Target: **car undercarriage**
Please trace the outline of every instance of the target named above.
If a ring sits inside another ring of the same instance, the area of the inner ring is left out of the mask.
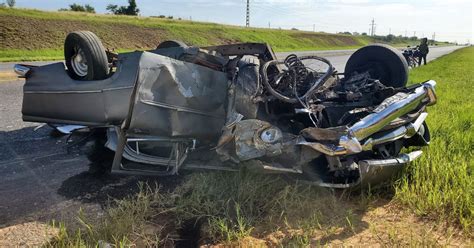
[[[427,116],[426,107],[436,103],[435,84],[432,80],[407,86],[408,76],[407,62],[399,51],[386,45],[376,44],[360,48],[349,59],[343,73],[337,72],[328,60],[322,57],[290,55],[280,62],[269,45],[262,43],[248,43],[203,47],[188,46],[181,42],[167,40],[153,50],[116,54],[104,50],[98,38],[92,46],[77,41],[83,36],[90,40],[95,38],[88,32],[79,31],[74,38],[67,37],[65,46],[66,68],[62,62],[37,67],[17,64],[15,69],[19,75],[26,78],[22,112],[24,121],[48,123],[60,127],[64,125],[78,125],[76,129],[86,128],[97,133],[94,137],[114,154],[110,170],[115,173],[164,176],[177,174],[184,169],[240,170],[243,166],[273,173],[289,173],[321,186],[337,188],[346,188],[368,183],[373,184],[387,181],[406,164],[420,156],[422,151],[411,148],[429,145],[430,135],[425,120]]]

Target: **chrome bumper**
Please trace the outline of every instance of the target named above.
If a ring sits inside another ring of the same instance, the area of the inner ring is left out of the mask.
[[[379,160],[363,160],[358,162],[359,167],[360,179],[361,184],[375,184],[386,181],[395,175],[408,163],[413,161],[421,156],[422,151],[414,151],[407,154],[401,154],[395,158]]]
[[[412,91],[411,93],[398,93],[393,96],[386,99],[374,110],[374,113],[370,114],[351,126],[347,128],[346,133],[339,138],[338,145],[327,144],[318,142],[308,142],[303,138],[299,140],[297,144],[308,146],[324,154],[331,156],[339,156],[358,153],[364,151],[371,150],[373,146],[393,141],[404,137],[409,138],[418,132],[427,116],[425,112],[421,113],[415,121],[406,125],[393,130],[385,135],[376,137],[371,136],[383,129],[387,125],[394,120],[407,114],[417,109],[420,109],[420,105],[430,106],[436,103],[436,97],[434,89],[437,82],[430,80]]]

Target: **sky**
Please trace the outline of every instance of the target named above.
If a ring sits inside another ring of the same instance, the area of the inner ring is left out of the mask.
[[[363,33],[369,33],[370,23],[373,18],[376,25],[374,33],[382,35],[393,34],[432,38],[434,34],[436,40],[456,42],[461,43],[474,42],[474,8],[473,0],[330,0],[250,0],[250,27],[265,27],[289,29],[294,28],[311,31],[320,31],[333,33],[345,31]],[[246,0],[136,0],[142,16],[154,16],[163,15],[195,20],[245,26]],[[32,8],[48,10],[56,10],[60,8],[66,8],[70,3],[87,4],[93,5],[98,13],[106,13],[107,4],[127,5],[127,0],[16,0],[17,7]]]

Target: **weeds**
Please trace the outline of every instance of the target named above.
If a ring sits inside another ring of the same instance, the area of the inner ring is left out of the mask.
[[[163,206],[164,200],[158,188],[141,183],[139,186],[140,190],[138,194],[121,200],[113,200],[108,206],[104,217],[97,221],[91,218],[87,218],[82,210],[80,210],[77,219],[81,227],[76,230],[68,230],[63,223],[59,223],[53,222],[52,225],[60,230],[57,237],[50,242],[46,247],[86,247],[95,246],[99,244],[111,244],[115,247],[128,247],[132,244],[136,243],[136,239],[152,241],[149,245],[154,245],[158,242],[162,242],[160,233],[144,234],[144,227],[149,221]]]

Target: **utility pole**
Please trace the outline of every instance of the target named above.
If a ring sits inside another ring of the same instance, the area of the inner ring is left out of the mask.
[[[315,32],[315,24],[313,24],[313,32]]]
[[[250,25],[250,0],[247,0],[246,11],[246,27],[249,27]]]
[[[416,31],[414,31],[413,37],[416,37]]]
[[[374,18],[373,18],[370,25],[371,25],[371,36],[374,36],[375,34],[375,28],[376,24],[375,23]]]
[[[434,32],[432,36],[433,43],[435,40],[436,33]]]

